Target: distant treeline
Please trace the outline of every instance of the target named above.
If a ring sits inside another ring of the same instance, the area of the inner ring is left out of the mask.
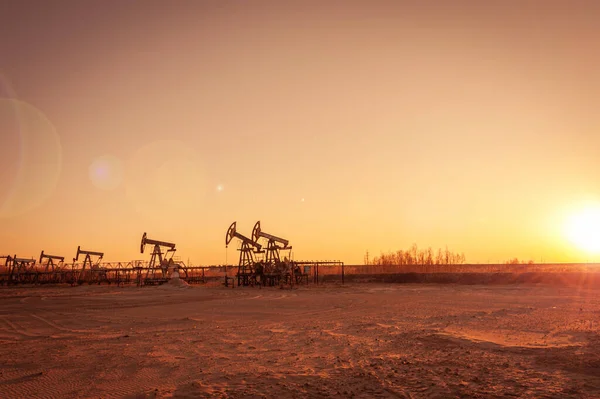
[[[465,257],[464,253],[456,253],[448,249],[439,249],[435,251],[430,247],[426,249],[419,249],[417,244],[413,244],[408,250],[399,250],[395,252],[382,253],[367,264],[378,265],[456,265],[465,263]]]
[[[366,260],[365,264],[374,265],[460,265],[465,263],[465,257],[464,253],[460,253],[454,252],[448,249],[438,249],[435,251],[430,247],[426,249],[419,249],[417,244],[413,244],[408,250],[399,250],[395,252],[382,253],[371,261]],[[520,260],[517,258],[513,258],[503,263],[507,265],[532,265],[536,263],[532,260]]]

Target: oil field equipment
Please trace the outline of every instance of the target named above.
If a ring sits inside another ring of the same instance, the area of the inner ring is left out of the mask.
[[[227,286],[243,286],[273,286],[284,283],[292,285],[310,281],[319,282],[319,266],[341,266],[341,276],[344,283],[344,262],[296,261],[292,259],[291,246],[289,240],[263,231],[260,220],[256,222],[249,237],[237,231],[237,222],[233,221],[227,230],[225,243],[227,248],[235,238],[239,240],[239,261],[237,266],[192,266],[188,260],[188,265],[175,255],[176,247],[174,243],[150,239],[144,231],[140,244],[140,253],[150,253],[149,260],[134,260],[123,262],[107,262],[103,260],[105,252],[83,250],[78,245],[76,254],[71,263],[65,263],[65,257],[47,254],[42,250],[38,259],[4,255],[0,256],[0,285],[11,284],[67,284],[71,285],[101,283],[122,285],[121,284],[153,285],[167,282],[177,274],[180,280],[190,283],[205,283],[219,279],[225,274]],[[145,245],[151,245],[152,249],[148,250]]]
[[[173,255],[176,250],[176,244],[168,242],[155,240],[148,238],[146,232],[144,232],[141,241],[140,251],[143,254],[146,245],[153,245],[153,249],[143,282],[145,284],[160,284],[166,282],[168,278],[169,269],[174,268]],[[167,250],[163,252],[161,247],[163,247]]]
[[[74,274],[69,278],[72,284],[76,283],[81,284],[85,281],[89,283],[97,282],[99,283],[106,279],[106,271],[100,267],[100,262],[104,256],[104,252],[81,250],[80,246],[78,246],[76,256],[73,260],[72,270]],[[80,255],[85,255],[83,262],[80,268],[79,268],[77,263]],[[97,258],[95,262],[92,261],[92,256]]]
[[[236,222],[233,222],[227,231],[226,236],[226,249],[234,237],[237,238],[241,241],[241,247],[237,249],[240,253],[237,276],[238,278],[238,286],[243,285],[243,286],[254,285],[256,282],[256,270],[255,266],[257,266],[254,259],[254,254],[264,253],[261,244],[237,232],[236,227]]]
[[[35,269],[36,260],[32,258],[20,258],[16,256],[7,258],[8,278],[8,284],[33,284],[37,283],[38,275],[36,268]]]
[[[62,256],[51,255],[45,254],[42,249],[39,259],[39,264],[43,267],[39,277],[40,283],[57,283],[62,282],[61,279],[62,274],[60,272],[64,265],[64,257]]]
[[[257,221],[252,232],[252,240],[256,242],[263,238],[268,241],[265,250],[265,258],[264,256],[262,275],[260,276],[262,285],[276,285],[282,282],[292,283],[293,277],[293,269],[290,262],[287,257],[284,262],[280,258],[280,251],[283,250],[291,251],[291,247],[288,240],[266,233],[262,231],[260,221]]]
[[[44,271],[48,272],[49,271],[54,271],[60,267],[58,266],[64,262],[64,256],[58,256],[45,254],[43,250],[42,249],[39,259],[39,263],[44,266]],[[44,265],[44,260],[47,260],[45,264]],[[54,260],[58,262],[55,264]]]

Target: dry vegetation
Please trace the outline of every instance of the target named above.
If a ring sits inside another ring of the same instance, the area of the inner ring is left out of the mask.
[[[413,244],[408,250],[399,250],[395,252],[383,253],[373,259],[369,264],[376,265],[418,265],[424,266],[431,265],[455,265],[465,263],[465,257],[464,253],[456,253],[446,248],[443,251],[441,248],[435,251],[430,247],[426,249],[419,249],[417,244]]]
[[[2,398],[199,398],[327,397],[348,398],[504,398],[509,397],[594,398],[600,396],[600,357],[599,350],[600,297],[597,290],[579,287],[450,285],[357,284],[298,287],[292,290],[271,288],[177,287],[170,285],[146,288],[93,286],[68,287],[0,288],[0,391]]]

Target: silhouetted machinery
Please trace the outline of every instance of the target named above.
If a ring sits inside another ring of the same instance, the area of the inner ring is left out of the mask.
[[[264,238],[268,240],[267,248],[266,246],[265,251],[265,263],[271,263],[280,262],[279,250],[291,250],[292,248],[289,244],[288,240],[266,233],[262,231],[260,221],[257,221],[253,229],[252,234],[252,240],[256,242],[261,238]]]
[[[62,256],[58,256],[45,254],[43,250],[42,250],[40,255],[39,262],[40,264],[44,266],[44,271],[49,272],[53,272],[58,268],[60,264],[64,262],[64,257]],[[46,260],[46,262],[44,265],[44,260]],[[56,263],[56,265],[54,261],[58,261]]]
[[[21,283],[28,284],[32,284],[37,283],[38,274],[35,268],[36,260],[32,258],[20,258],[15,255],[14,257],[7,257],[8,277],[8,283],[11,284]]]
[[[266,233],[262,231],[260,221],[257,221],[252,232],[252,240],[256,242],[263,238],[268,241],[265,250],[265,258],[262,264],[263,268],[260,278],[262,285],[274,285],[279,284],[282,280],[291,284],[293,276],[291,263],[286,256],[284,262],[280,258],[280,251],[283,250],[291,251],[291,247],[288,240]]]
[[[39,264],[43,267],[42,274],[40,278],[40,282],[47,283],[56,283],[61,282],[59,278],[63,275],[58,273],[62,268],[64,264],[64,256],[58,256],[45,254],[42,249],[39,259]]]
[[[238,250],[240,253],[237,276],[238,278],[238,286],[242,285],[246,286],[256,284],[256,278],[255,268],[256,264],[254,258],[254,254],[259,253],[263,253],[261,245],[255,241],[237,232],[236,227],[236,222],[233,222],[227,231],[226,236],[226,248],[234,238],[238,238],[241,242],[241,246]]]
[[[148,238],[146,232],[144,232],[141,242],[140,250],[143,255],[144,249],[146,245],[153,245],[153,250],[151,254],[151,258],[146,272],[145,281],[146,284],[156,282],[161,283],[156,279],[165,280],[168,278],[169,269],[174,267],[174,263],[172,257],[176,249],[174,243],[155,240]],[[162,247],[166,248],[165,252],[160,248]]]
[[[72,284],[76,283],[81,284],[85,281],[89,283],[95,282],[99,283],[106,279],[106,271],[101,269],[99,264],[105,254],[101,252],[82,250],[78,245],[76,256],[73,260],[73,275],[71,281]],[[76,267],[80,255],[85,255],[83,262],[80,268]],[[96,262],[92,261],[92,257],[97,257]]]

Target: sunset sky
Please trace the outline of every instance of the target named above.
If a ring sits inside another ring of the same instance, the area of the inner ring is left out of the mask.
[[[240,232],[249,236],[257,219],[265,232],[289,239],[297,260],[329,259],[361,264],[365,255],[417,246],[445,247],[465,253],[468,263],[505,261],[514,257],[550,262],[600,261],[600,256],[580,249],[566,237],[565,221],[600,202],[600,1],[184,1],[60,1],[7,0],[0,5],[0,253],[37,258],[41,250],[71,259],[78,248],[105,252],[105,260],[117,261],[149,258],[139,253],[140,236],[175,242],[182,260],[204,265],[237,262],[237,244],[225,249],[225,230],[236,220]]]

